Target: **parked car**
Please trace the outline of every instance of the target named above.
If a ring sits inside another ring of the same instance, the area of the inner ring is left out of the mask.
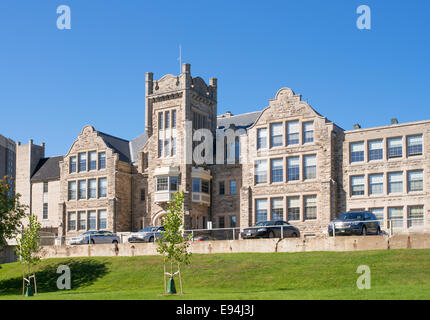
[[[120,237],[115,234],[109,231],[88,231],[78,236],[74,237],[71,238],[69,242],[70,245],[79,244],[96,244],[117,243],[115,244],[120,243]]]
[[[165,230],[163,226],[148,226],[138,232],[134,233],[132,233],[128,239],[128,242],[132,243],[135,242],[154,242],[155,239],[157,239],[161,238]]]
[[[358,212],[348,212],[342,213],[339,217],[335,219],[329,224],[328,229],[329,236],[333,236],[333,227],[334,225],[335,234],[358,235],[365,235],[372,234],[379,235],[381,232],[380,224],[376,216],[370,212],[364,211]]]
[[[198,242],[203,241],[216,240],[212,237],[207,235],[196,235],[198,236],[194,236],[190,241],[196,241]]]
[[[276,221],[265,221],[257,223],[255,227],[245,228],[241,233],[242,239],[261,238],[281,238],[282,232],[284,237],[300,237],[300,231],[295,227],[291,225],[287,222],[279,220]]]

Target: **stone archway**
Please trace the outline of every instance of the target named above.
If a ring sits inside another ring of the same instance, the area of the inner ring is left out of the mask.
[[[166,213],[165,211],[161,211],[159,212],[153,217],[152,221],[152,225],[155,226],[160,226],[162,225],[162,221],[163,217],[167,214]]]

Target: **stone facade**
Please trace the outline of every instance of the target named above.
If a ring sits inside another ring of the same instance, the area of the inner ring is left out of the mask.
[[[93,228],[110,230],[114,232],[136,231],[146,226],[161,224],[169,201],[176,191],[185,191],[185,229],[205,229],[211,221],[213,228],[248,227],[262,220],[283,220],[297,226],[303,235],[319,235],[326,232],[328,223],[340,213],[347,210],[364,209],[373,211],[381,218],[383,227],[388,228],[388,219],[397,218],[396,227],[404,232],[419,232],[430,229],[430,203],[428,195],[430,188],[430,121],[402,124],[394,124],[383,127],[346,131],[319,114],[289,88],[280,89],[264,110],[234,116],[230,112],[217,116],[217,79],[211,78],[208,85],[199,77],[191,77],[190,65],[184,63],[182,75],[167,75],[156,81],[152,73],[146,73],[146,94],[145,133],[129,142],[97,131],[92,126],[86,126],[66,154],[58,160],[59,174],[47,174],[54,160],[44,160],[44,146],[35,146],[32,141],[26,146],[17,145],[17,189],[23,196],[24,203],[31,203],[33,214],[43,214],[43,203],[49,202],[50,212],[44,224],[56,226],[60,235],[73,235]],[[198,164],[191,154],[200,142],[192,141],[202,128],[214,138],[223,137],[230,129],[237,136],[234,141],[213,141],[214,150],[204,150],[204,163]],[[218,162],[225,157],[221,151],[233,150],[241,152],[232,162]],[[86,170],[78,170],[80,154],[86,154]],[[392,147],[400,136],[402,147],[400,153],[391,157],[391,153],[400,151]],[[90,154],[97,155],[97,166],[90,168]],[[106,178],[106,188],[100,197],[100,182]],[[90,179],[98,190],[90,197]],[[80,180],[82,184],[86,196],[79,200]],[[48,182],[49,196],[44,195],[43,182]],[[380,151],[370,151],[370,142],[373,147],[382,146]],[[101,169],[99,155],[104,155],[104,165]],[[402,185],[396,179],[401,171]],[[369,160],[370,154],[381,158]],[[378,178],[383,184],[374,183]],[[400,187],[400,192],[391,192]]]

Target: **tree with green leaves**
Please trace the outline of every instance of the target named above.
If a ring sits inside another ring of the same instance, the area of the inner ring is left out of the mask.
[[[181,272],[180,268],[181,264],[189,265],[191,254],[188,250],[191,236],[187,237],[183,236],[184,222],[184,192],[176,192],[168,205],[168,212],[163,218],[163,225],[165,230],[161,237],[157,241],[158,246],[157,250],[164,258],[164,281],[165,291],[168,293],[176,293],[173,277],[177,274],[179,275],[181,294],[183,293]],[[170,273],[166,273],[166,265],[170,264]],[[168,286],[166,286],[166,275],[170,276]],[[173,265],[177,265],[177,272],[173,273]]]
[[[28,215],[28,225],[24,227],[22,231],[21,236],[16,238],[17,246],[15,250],[17,255],[20,259],[20,263],[24,265],[23,276],[23,294],[24,292],[25,281],[30,285],[30,280],[33,278],[34,283],[37,295],[36,278],[31,268],[33,266],[40,260],[39,253],[41,249],[40,242],[40,234],[41,224],[37,221],[37,216],[33,215]]]
[[[6,239],[13,239],[18,233],[22,224],[22,220],[25,216],[26,206],[20,204],[19,200],[20,196],[19,194],[14,194],[11,189],[12,179],[8,177],[4,177],[4,179],[0,181],[0,251],[6,243]]]

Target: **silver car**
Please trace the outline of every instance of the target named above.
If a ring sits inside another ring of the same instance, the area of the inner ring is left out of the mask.
[[[120,237],[115,234],[109,231],[88,231],[78,236],[74,237],[71,238],[69,242],[70,245],[79,244],[103,244],[112,243],[116,244],[120,243]]]
[[[161,238],[165,230],[163,226],[149,226],[135,233],[132,233],[128,239],[129,243],[138,242],[154,242],[156,238],[157,239]]]

